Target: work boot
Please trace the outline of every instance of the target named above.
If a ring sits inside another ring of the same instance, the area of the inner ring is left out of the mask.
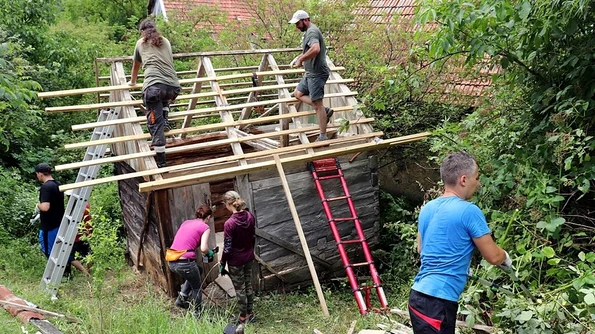
[[[325,111],[327,119],[327,123],[329,123],[333,114],[334,114],[334,110],[328,107],[325,107]]]
[[[157,164],[157,167],[160,168],[167,167],[166,157],[165,156],[165,152],[157,152],[156,155],[155,159]]]
[[[188,309],[190,305],[188,300],[188,296],[185,296],[181,294],[180,293],[175,302],[175,305],[179,307],[184,309]]]

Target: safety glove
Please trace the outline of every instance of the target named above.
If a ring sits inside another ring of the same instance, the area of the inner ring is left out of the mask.
[[[503,263],[497,266],[499,267],[505,271],[509,271],[512,270],[512,262],[510,257],[508,253],[505,251],[506,258],[505,259]]]

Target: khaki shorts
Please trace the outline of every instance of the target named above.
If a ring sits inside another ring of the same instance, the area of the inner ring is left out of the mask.
[[[304,94],[309,96],[312,101],[321,100],[324,96],[324,87],[329,76],[315,77],[310,77],[304,76],[297,86],[297,90]]]

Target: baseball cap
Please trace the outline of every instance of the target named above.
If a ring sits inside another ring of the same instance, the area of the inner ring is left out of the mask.
[[[39,163],[35,168],[35,172],[46,173],[50,173],[51,171],[51,166],[47,163]]]
[[[299,10],[294,13],[292,18],[288,23],[290,24],[294,24],[298,22],[300,20],[309,18],[309,14],[303,10]]]

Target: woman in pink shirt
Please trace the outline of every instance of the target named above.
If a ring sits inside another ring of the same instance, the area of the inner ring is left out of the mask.
[[[210,219],[212,215],[212,210],[206,205],[202,204],[196,211],[196,219],[188,220],[184,221],[176,233],[174,240],[170,248],[176,250],[188,250],[179,259],[168,263],[171,270],[184,278],[185,282],[175,303],[176,306],[188,309],[192,303],[195,314],[199,314],[202,299],[201,280],[201,273],[196,261],[196,248],[200,247],[200,253],[212,258],[214,253],[208,247],[208,242],[210,231],[207,223]]]

